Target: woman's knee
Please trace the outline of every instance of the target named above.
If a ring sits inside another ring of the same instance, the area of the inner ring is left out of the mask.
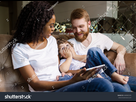
[[[94,78],[92,81],[92,83],[97,91],[100,92],[114,92],[114,88],[110,81],[106,79],[102,78]]]

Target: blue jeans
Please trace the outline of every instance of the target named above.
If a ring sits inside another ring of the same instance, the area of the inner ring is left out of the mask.
[[[100,53],[100,55],[98,50],[102,51],[100,49],[96,48],[92,48],[88,50],[87,57],[86,67],[85,65],[86,68],[92,67],[103,64],[108,65],[109,69],[108,67],[106,71],[109,76],[107,76],[104,72],[100,74],[106,79],[100,78],[91,78],[88,80],[99,80],[94,82],[100,83],[99,84],[98,91],[96,92],[105,92],[102,90],[103,91],[99,91],[101,90],[101,86],[106,86],[103,88],[106,88],[107,84],[109,88],[110,86],[110,91],[112,88],[113,92],[131,92],[130,88],[128,84],[123,85],[119,83],[115,82],[112,82],[110,77],[113,72],[117,71],[117,69],[112,65],[106,56],[105,56],[107,59],[100,59],[103,58],[104,54],[102,53]],[[63,80],[68,80],[72,78],[72,76],[65,75],[64,77],[60,77],[60,81]],[[106,81],[104,83],[100,82],[101,83],[97,82],[102,80],[102,81]],[[92,88],[97,87],[95,86],[93,87],[89,87],[93,89],[88,89],[91,90],[95,90]],[[77,86],[75,86],[75,89],[78,88],[78,86],[76,83]],[[107,63],[102,63],[103,60]],[[73,87],[72,89],[74,90],[74,87],[70,85],[72,87]],[[79,84],[79,88],[80,86],[81,88],[80,84]],[[82,89],[78,89],[76,90],[80,90]],[[92,84],[92,83],[93,82],[89,83]],[[85,82],[87,81],[82,81]],[[80,83],[81,82],[77,82],[79,83]],[[75,85],[75,84],[71,84],[74,85]],[[66,88],[67,90],[67,87]],[[65,91],[65,88],[64,89]]]
[[[123,76],[128,76],[129,78],[129,79],[128,83],[130,87],[133,92],[136,92],[136,77],[132,76],[125,75]]]
[[[117,71],[117,69],[115,67],[109,60],[101,50],[100,48],[94,47],[92,49],[91,47],[88,51],[87,56],[87,61],[85,67],[87,68],[97,66],[103,64],[105,64],[107,68],[104,72],[105,72],[104,75],[105,73],[104,77],[102,73],[102,75],[103,77],[110,80],[111,81],[110,77],[113,72]],[[130,76],[129,75],[129,79],[128,83],[132,91],[136,92],[136,77]]]
[[[66,74],[66,75],[63,76],[65,77],[60,76],[59,79],[59,81],[68,80],[72,78],[74,76],[70,76]]]
[[[87,80],[85,80],[74,83],[63,87],[57,90],[53,91],[54,92],[130,92],[129,88],[128,91],[126,87],[125,89],[126,86],[127,88],[127,85],[125,85],[125,87],[122,85],[120,84],[116,84],[116,82],[113,88],[113,85],[115,83],[112,83],[108,80],[103,78],[90,78]],[[117,85],[118,87],[115,86]]]

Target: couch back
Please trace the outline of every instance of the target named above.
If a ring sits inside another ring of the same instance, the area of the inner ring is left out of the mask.
[[[19,71],[20,70],[14,70],[13,67],[11,57],[11,51],[9,49],[10,44],[14,42],[8,43],[9,41],[12,37],[11,35],[4,34],[0,34],[0,92],[25,92],[29,91],[28,88],[27,82],[24,80]]]
[[[12,37],[11,35],[4,34],[0,34],[0,92],[29,92],[28,85],[26,81],[24,79],[18,69],[14,70],[13,68],[11,56],[11,51],[9,49],[10,44],[11,44],[15,41],[12,42],[12,40],[9,45],[8,41],[9,42]],[[129,75],[136,76],[136,53],[126,53],[124,57],[125,58],[126,66],[127,67],[123,74],[125,75]],[[106,51],[104,52],[106,56],[106,57],[111,61],[112,65],[116,57],[116,53],[113,51]],[[73,35],[64,35],[66,36],[62,35],[53,35],[56,39],[59,38],[63,38],[67,40],[74,37]]]

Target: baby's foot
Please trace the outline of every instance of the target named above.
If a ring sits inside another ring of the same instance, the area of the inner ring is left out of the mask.
[[[99,74],[97,74],[96,77],[100,78],[104,78]]]
[[[112,81],[116,81],[122,84],[127,84],[127,83],[129,79],[129,77],[128,76],[124,76],[116,73],[115,71],[111,76]]]

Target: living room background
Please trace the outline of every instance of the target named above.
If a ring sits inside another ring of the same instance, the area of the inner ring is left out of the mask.
[[[56,32],[55,30],[54,34],[70,34],[68,30],[71,28],[71,25],[69,20],[70,14],[74,8],[84,8],[89,14],[92,25],[90,28],[90,32],[93,32],[98,33],[98,32],[102,33],[106,35],[116,42],[121,44],[126,47],[128,53],[129,52],[136,52],[136,39],[135,41],[136,35],[136,1],[60,1],[48,1],[51,2],[53,4],[57,3],[54,8],[53,7],[56,17],[56,22],[60,24],[58,25],[61,27],[56,27]],[[13,34],[14,30],[15,30],[14,27],[18,16],[21,10],[26,4],[30,2],[31,1],[0,1],[0,34]],[[63,28],[62,27],[63,24]]]

